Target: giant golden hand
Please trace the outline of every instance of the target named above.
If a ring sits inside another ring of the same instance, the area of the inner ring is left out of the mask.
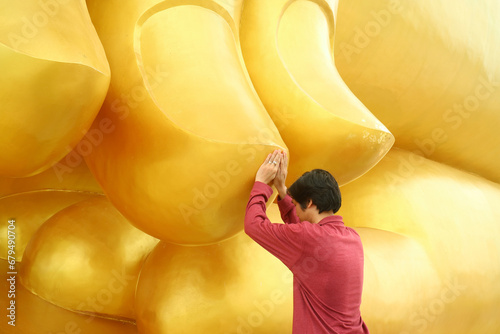
[[[97,193],[102,193],[102,190],[97,182],[89,170],[82,156],[74,149],[60,161],[55,164],[50,168],[43,172],[30,177],[18,178],[0,177],[0,197],[33,191],[52,190],[66,190],[82,192]]]
[[[201,329],[207,333],[289,333],[291,329],[292,295],[292,275],[282,263],[241,232],[239,235],[220,243],[207,246],[189,247],[160,243],[149,256],[141,272],[136,297],[138,330],[142,333],[198,333]],[[270,219],[275,222],[282,221],[276,204],[269,208]]]
[[[362,1],[340,2],[338,12],[336,1],[229,0],[89,1],[89,9],[108,56],[113,76],[108,96],[90,131],[68,156],[49,170],[26,179],[0,179],[0,219],[19,218],[19,249],[27,248],[21,264],[23,287],[19,287],[19,322],[21,331],[100,331],[104,333],[232,333],[289,334],[292,318],[291,277],[284,266],[241,233],[244,206],[256,171],[266,154],[277,147],[290,147],[291,165],[290,181],[304,169],[320,167],[331,170],[343,184],[341,216],[360,233],[365,251],[365,278],[362,315],[372,333],[389,334],[498,334],[500,325],[496,312],[500,297],[499,190],[498,179],[498,114],[493,112],[498,103],[498,22],[493,1],[485,0],[473,6],[463,1],[436,0],[432,2]],[[77,154],[83,154],[111,203],[142,231],[133,228],[103,196]],[[14,5],[20,15],[36,11],[32,1]],[[245,61],[259,97],[255,93],[240,54],[240,37]],[[137,322],[137,328],[118,321],[104,321],[100,316]],[[280,220],[274,204],[267,209],[274,223]],[[38,132],[20,116],[26,130],[41,135],[53,132]],[[27,153],[27,140],[10,141]],[[397,147],[386,153],[395,139],[375,116],[395,134]],[[120,287],[115,274],[119,273],[129,284]],[[50,143],[67,147],[66,138]],[[64,308],[89,314],[78,317]],[[26,79],[37,78],[32,67]],[[163,239],[147,258],[157,239]],[[20,315],[34,319],[28,325]],[[319,259],[310,259],[311,270]],[[443,10],[453,6],[465,11]],[[4,33],[15,32],[9,24]],[[59,97],[63,104],[74,100]],[[3,95],[1,103],[12,101]],[[336,65],[348,85],[338,75]]]
[[[82,333],[105,334],[115,333],[124,334],[138,334],[136,327],[133,323],[121,322],[91,315],[81,314],[64,309],[50,303],[29,292],[23,285],[17,283],[16,292],[16,327],[10,325],[5,321],[0,321],[0,333],[11,333],[30,334],[37,333],[70,334]],[[0,259],[0,276],[3,282],[7,282],[9,268],[6,261]]]
[[[228,238],[241,231],[248,189],[251,185],[256,170],[267,153],[275,148],[285,149],[285,145],[254,90],[243,65],[235,23],[228,11],[217,3],[206,1],[181,2],[105,1],[89,1],[90,13],[103,42],[112,70],[120,74],[113,77],[107,98],[94,125],[95,130],[102,121],[110,121],[113,129],[86,159],[90,168],[113,204],[138,228],[162,240],[182,244],[208,244]],[[113,24],[109,24],[109,12],[113,12]]]
[[[337,1],[246,0],[244,4],[241,19],[241,37],[243,54],[253,82],[259,95],[278,128],[290,150],[289,179],[294,180],[305,172],[314,168],[329,169],[341,185],[353,180],[362,175],[379,161],[393,145],[395,139],[382,123],[377,120],[349,89],[341,78],[333,62],[333,47]]]
[[[361,178],[342,188],[343,206],[339,212],[347,222],[359,230],[365,249],[365,280],[362,310],[370,329],[377,333],[397,334],[420,333],[438,334],[443,333],[497,333],[500,326],[497,316],[497,307],[500,297],[500,245],[498,241],[500,234],[500,207],[500,185],[471,174],[437,163],[400,149],[393,149],[378,165]],[[392,310],[389,312],[374,312],[375,309]],[[376,235],[371,229],[378,229]]]
[[[16,250],[15,257],[16,261],[21,261],[26,246],[38,228],[48,219],[53,215],[64,208],[73,204],[95,196],[94,194],[83,192],[79,192],[55,190],[41,190],[21,193],[3,197],[0,197],[0,240],[2,240],[0,247],[0,259],[7,259],[8,249],[8,224],[9,220],[14,218],[20,222],[16,230]]]
[[[131,309],[130,292],[135,284],[130,281],[130,271],[124,273],[122,269],[126,266],[118,266],[114,274],[123,280],[112,283],[114,303],[103,299],[112,291],[107,286],[105,291],[95,290],[93,296],[85,293],[82,298],[78,299],[75,294],[76,282],[75,277],[79,277],[78,269],[71,270],[63,263],[75,260],[74,252],[67,253],[68,249],[55,248],[57,238],[68,240],[74,238],[79,239],[72,246],[83,245],[85,241],[81,233],[75,237],[75,232],[86,228],[74,223],[79,219],[89,219],[88,214],[83,214],[73,220],[67,220],[59,224],[59,230],[55,232],[45,225],[55,215],[60,215],[60,211],[76,203],[83,204],[87,199],[103,197],[97,184],[90,174],[85,164],[76,152],[72,152],[58,163],[56,168],[52,168],[38,175],[26,178],[1,178],[0,189],[0,238],[0,266],[2,270],[2,281],[8,283],[7,278],[12,279],[12,271],[17,272],[14,297],[9,299],[16,302],[16,320],[15,333],[78,333],[79,331],[106,334],[111,332],[128,333],[137,333],[135,326],[131,323],[119,322],[96,317],[98,311],[107,311],[111,316],[118,317],[112,311],[112,304],[116,309],[121,300],[124,309]],[[30,264],[26,271],[41,279],[40,282],[35,278],[30,281],[30,291],[20,284],[22,263],[25,247],[41,239],[45,246],[50,246],[52,251],[37,252],[37,268]],[[103,252],[93,237],[87,248],[81,248],[81,255],[93,261],[79,268],[87,273],[96,268],[96,263],[107,258],[107,251]],[[47,270],[53,275],[59,276],[56,280],[73,302],[78,300],[87,308],[75,308],[73,304],[65,302],[61,297],[47,286],[54,280],[48,279]],[[3,320],[0,324],[0,332],[10,333],[14,327]],[[42,225],[52,231],[46,238],[37,236],[38,230]],[[107,268],[100,273],[102,278],[108,272],[109,284],[113,276],[113,269]],[[8,234],[10,219],[15,219],[14,229],[10,226],[15,238]],[[118,227],[106,236],[114,239],[119,234]],[[80,312],[87,311],[89,315],[80,315],[64,308],[72,308]],[[9,284],[1,286],[6,288],[2,299],[9,296]],[[102,205],[87,207],[87,211],[102,209]],[[15,262],[8,258],[8,250],[15,252],[14,256]],[[106,222],[101,214],[100,222],[112,225],[116,222]],[[91,259],[91,251],[100,253],[98,257]],[[129,224],[120,216],[121,222],[130,228]],[[61,275],[64,271],[69,278],[64,280]],[[106,308],[99,302],[98,298],[104,301]],[[88,305],[93,305],[98,309],[93,309]],[[121,261],[114,261],[115,266]],[[115,209],[111,210],[119,216]],[[32,294],[32,290],[40,296]],[[104,242],[110,247],[110,242]]]
[[[472,3],[465,0],[453,1],[441,0],[430,3],[418,1],[384,0],[355,0],[340,2],[338,9],[338,22],[335,41],[335,62],[343,78],[356,95],[397,137],[397,146],[440,162],[473,172],[496,182],[500,182],[500,138],[496,129],[500,126],[500,115],[498,108],[500,101],[500,67],[497,59],[500,52],[500,30],[498,24],[500,12],[497,0],[483,0]]]
[[[101,44],[88,15],[84,1],[44,1],[29,0],[20,2],[0,1],[0,62],[2,66],[2,74],[0,78],[0,97],[2,104],[0,111],[0,176],[24,177],[39,173],[54,164],[66,155],[86,133],[100,108],[108,88],[110,77],[109,67]]]
[[[0,241],[0,259],[7,260],[8,248],[8,227],[10,218],[20,222],[15,231],[16,235],[15,242],[15,261],[21,261],[26,246],[38,228],[54,214],[71,205],[93,197],[102,193],[83,160],[76,152],[72,152],[57,164],[61,167],[68,169],[71,173],[64,175],[59,174],[57,169],[49,169],[32,177],[22,178],[16,178],[0,177]],[[79,164],[71,164],[72,168],[67,166],[67,162],[73,160],[83,162]]]
[[[133,227],[109,202],[104,196],[96,196],[63,209],[46,221],[35,233],[26,248],[20,273],[23,285],[29,290],[42,298],[66,309],[120,319],[125,318],[134,319],[134,299],[137,280],[143,261],[156,244],[158,240]]]

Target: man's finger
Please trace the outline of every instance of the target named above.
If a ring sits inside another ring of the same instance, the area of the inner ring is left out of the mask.
[[[272,156],[273,162],[276,161],[278,153],[278,152],[276,149],[274,152],[273,150]]]
[[[269,154],[269,158],[268,163],[273,163],[274,160],[275,162],[275,151],[273,151],[273,152]]]
[[[283,153],[283,157],[282,161],[283,159],[284,168],[286,169],[288,165],[287,153],[284,150]]]
[[[271,161],[272,153],[269,153],[267,157],[264,162],[265,163],[263,164],[268,163]]]
[[[278,165],[281,161],[281,156],[279,152],[278,152],[275,157],[274,160],[275,161],[276,161]]]
[[[275,166],[277,163],[276,157],[277,155],[277,150],[276,150],[272,152],[271,155],[269,162],[269,163],[273,163]]]

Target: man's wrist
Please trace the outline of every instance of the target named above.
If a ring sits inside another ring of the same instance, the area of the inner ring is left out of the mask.
[[[284,187],[280,189],[276,189],[278,190],[278,199],[281,200],[285,198],[287,194],[286,189],[286,187]]]

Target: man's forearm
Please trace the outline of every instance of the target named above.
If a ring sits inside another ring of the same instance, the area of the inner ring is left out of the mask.
[[[245,232],[253,239],[254,233],[258,232],[257,225],[263,221],[267,219],[266,212],[266,203],[268,199],[272,194],[272,189],[267,185],[259,181],[255,182],[251,192],[249,201],[247,205],[244,223]]]
[[[291,197],[287,195],[286,194],[284,198],[279,200],[278,203],[279,210],[283,221],[287,224],[295,224],[300,223],[300,220],[297,215],[295,210],[295,206],[293,205]]]

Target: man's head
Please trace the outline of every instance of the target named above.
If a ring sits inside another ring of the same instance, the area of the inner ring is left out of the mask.
[[[328,171],[320,169],[315,169],[305,173],[292,184],[288,190],[289,194],[295,202],[299,204],[302,210],[297,209],[297,214],[301,220],[307,220],[307,216],[306,211],[313,206],[315,206],[318,214],[325,212],[330,212],[335,213],[341,208],[341,194],[336,180]]]

